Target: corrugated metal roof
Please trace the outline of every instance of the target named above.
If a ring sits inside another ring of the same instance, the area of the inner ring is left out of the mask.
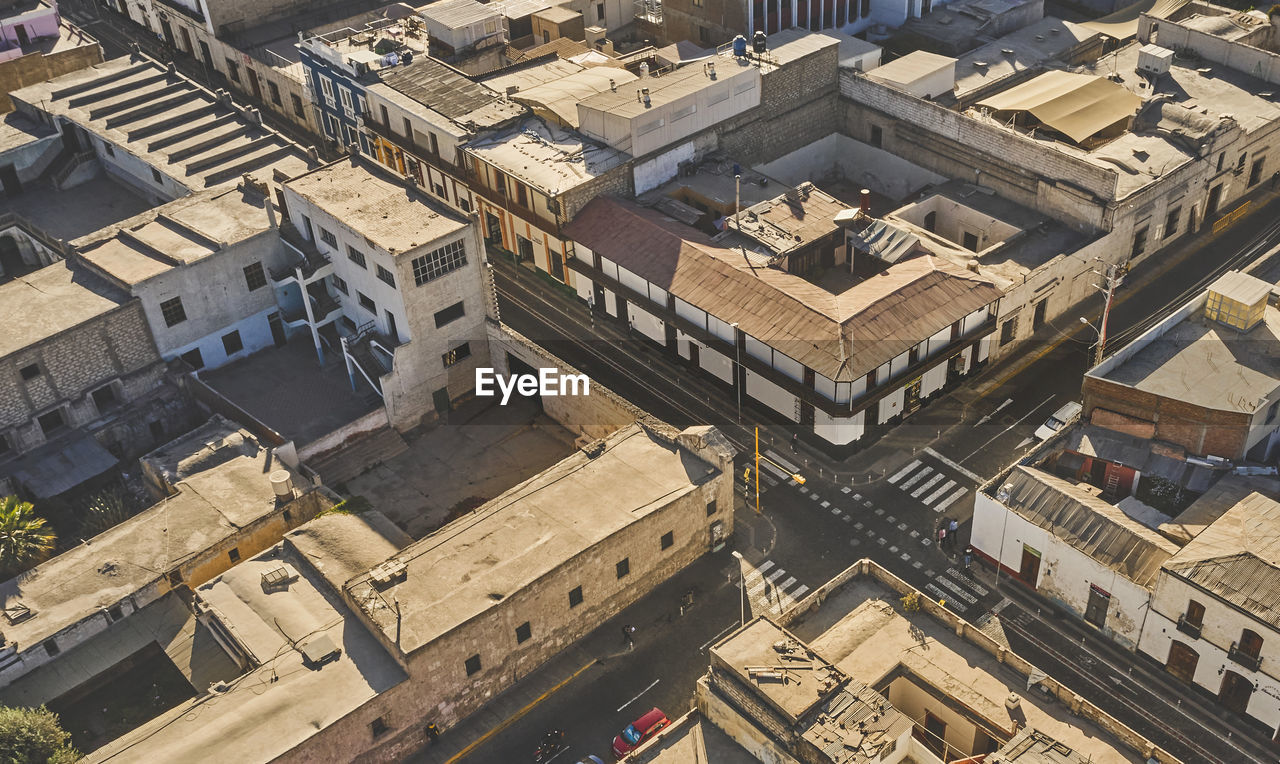
[[[1246,305],[1253,305],[1262,300],[1266,299],[1275,287],[1271,284],[1254,276],[1238,271],[1231,271],[1223,274],[1208,287],[1208,291],[1217,293],[1227,298]]]
[[[852,235],[851,239],[859,249],[863,249],[879,259],[894,264],[911,253],[919,242],[919,237],[880,219],[876,219],[864,229]]]
[[[1019,467],[1008,477],[1009,497],[1003,503],[1023,518],[1049,531],[1098,562],[1111,568],[1141,586],[1152,586],[1162,565],[1178,551],[1178,546],[1130,518],[1117,508],[1055,476],[1025,467]]]
[[[993,283],[939,259],[925,255],[899,264],[836,295],[795,275],[773,269],[748,266],[739,251],[723,248],[706,236],[652,210],[610,197],[598,197],[586,206],[566,228],[569,238],[725,322],[738,322],[742,330],[828,378],[839,381],[854,381],[938,332],[998,299],[1002,293]]]
[[[468,78],[456,69],[428,56],[417,56],[410,65],[385,69],[380,72],[382,82],[399,92],[433,109],[451,120],[459,121],[472,120],[482,127],[498,124],[522,113],[523,107],[505,101],[493,90]]]

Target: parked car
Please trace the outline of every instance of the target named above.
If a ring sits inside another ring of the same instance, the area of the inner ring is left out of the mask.
[[[640,717],[636,721],[629,725],[614,739],[612,749],[614,755],[620,759],[644,743],[670,724],[670,720],[661,710],[655,707]]]
[[[605,764],[598,756],[592,755],[588,755],[587,758],[580,760],[577,764]]]
[[[1046,440],[1053,436],[1081,413],[1082,409],[1081,403],[1073,401],[1062,406],[1043,424],[1035,431],[1034,437],[1040,440]]]

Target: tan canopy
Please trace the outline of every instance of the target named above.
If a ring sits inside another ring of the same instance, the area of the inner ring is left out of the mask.
[[[1141,103],[1141,98],[1118,84],[1097,76],[1055,70],[1046,72],[1028,81],[985,99],[977,104],[999,112],[1027,111],[1042,123],[1066,135],[1079,144],[1100,131],[1132,116]]]
[[[1166,18],[1190,0],[1140,0],[1110,14],[1092,21],[1084,22],[1082,26],[1119,40],[1124,40],[1136,36],[1139,16],[1144,13],[1155,18]]]

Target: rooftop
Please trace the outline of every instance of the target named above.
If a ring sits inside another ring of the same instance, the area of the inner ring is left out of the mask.
[[[1004,25],[995,20],[1012,12],[1016,14],[1026,5],[1038,0],[964,0],[933,7],[931,11],[917,18],[911,18],[901,27],[904,31],[934,42],[944,42],[949,50],[963,52],[975,46],[976,38],[996,33]]]
[[[422,7],[420,13],[422,17],[443,27],[454,29],[496,18],[502,15],[500,11],[490,5],[480,3],[475,0],[440,0]]]
[[[507,93],[511,88],[515,88],[514,93],[521,93],[528,89],[558,80],[568,75],[585,70],[584,66],[549,54],[542,59],[534,59],[524,63],[513,64],[478,78],[480,82],[500,93]]]
[[[445,63],[426,56],[417,56],[410,65],[381,70],[377,75],[383,84],[430,108],[456,123],[473,131],[496,127],[523,114],[525,110],[520,105],[504,100],[500,94],[488,86],[474,81]]]
[[[581,13],[566,7],[552,5],[536,12],[533,15],[545,20],[549,23],[556,24],[561,24],[570,22],[581,17]]]
[[[205,694],[176,707],[89,755],[87,761],[106,761],[126,752],[132,761],[192,761],[206,758],[211,749],[234,761],[265,761],[277,758],[406,678],[403,670],[372,635],[360,625],[326,581],[312,568],[313,558],[287,542],[234,567],[196,589],[197,600],[259,666],[226,683],[227,690]],[[305,657],[306,652],[320,654],[337,649],[337,657],[320,664]],[[264,584],[265,578],[282,570],[287,582],[270,588]],[[344,523],[356,531],[359,519]]]
[[[1049,70],[984,98],[977,106],[996,112],[998,119],[1005,119],[1008,114],[1028,113],[1039,123],[1079,145],[1092,145],[1086,142],[1105,139],[1113,131],[1127,128],[1129,119],[1135,114],[1143,100],[1140,96],[1099,75],[1082,74],[1056,70]]]
[[[727,323],[739,322],[742,330],[834,381],[852,381],[1000,297],[1000,290],[991,282],[944,260],[926,255],[910,259],[835,293],[798,276],[745,263],[740,252],[723,247],[705,235],[652,210],[610,197],[598,197],[588,204],[564,230],[573,240]]]
[[[618,88],[636,82],[639,78],[627,70],[610,67],[594,67],[565,75],[558,79],[529,87],[511,95],[512,99],[529,106],[537,113],[540,109],[549,112],[560,124],[576,130],[580,123],[578,108],[579,103],[597,94],[614,91]]]
[[[177,485],[178,493],[95,537],[43,563],[22,576],[0,584],[0,594],[7,614],[20,606],[29,609],[33,615],[16,623],[5,623],[4,638],[25,647],[38,644],[85,619],[94,616],[165,577],[166,573],[205,551],[235,537],[241,529],[278,509],[268,476],[268,466],[281,467],[251,435],[225,424],[214,433],[205,427],[183,439],[193,452],[205,449],[210,440],[233,453],[233,457],[203,472],[184,477]]]
[[[81,258],[125,287],[142,282],[175,268],[194,264],[225,248],[272,231],[266,207],[272,201],[259,190],[246,188],[242,185],[231,189],[212,189],[179,199],[74,242]],[[279,240],[273,233],[265,246],[273,246]]]
[[[1203,292],[1198,298],[1102,364],[1089,371],[1087,375],[1153,395],[1215,410],[1252,414],[1265,404],[1280,386],[1280,309],[1269,304],[1264,308],[1263,321],[1246,333],[1205,318],[1203,310],[1208,294]]]
[[[955,66],[956,82],[954,97],[961,102],[987,88],[993,87],[1007,78],[1046,62],[1055,60],[1081,43],[1097,35],[1096,31],[1084,26],[1053,17],[1046,17],[1030,25],[999,38],[959,57]]]
[[[649,98],[647,103],[639,99],[636,86],[612,90],[606,89],[582,100],[581,108],[605,113],[612,117],[629,120],[653,111],[701,90],[719,86],[721,82],[741,77],[759,78],[759,67],[748,64],[748,60],[722,56],[715,62],[715,77],[702,65],[685,66],[660,76],[649,76],[642,84],[649,90]]]
[[[630,159],[629,155],[604,145],[592,142],[581,134],[538,119],[529,119],[499,133],[481,138],[469,144],[467,151],[529,185],[553,197],[577,187],[618,167]]]
[[[378,591],[367,574],[357,578],[347,585],[348,597],[363,608],[368,618],[388,633],[407,655],[496,606],[498,601],[516,594],[579,553],[717,476],[718,471],[700,458],[635,423],[608,436],[596,456],[578,452],[409,547],[391,559],[407,566],[406,582]],[[402,616],[399,620],[393,600],[397,602]]]
[[[291,546],[307,558],[311,566],[331,590],[340,591],[348,581],[391,557],[412,543],[413,539],[400,529],[381,512],[371,509],[358,514],[337,513],[320,516],[288,533],[285,538]]]
[[[193,190],[239,181],[242,175],[249,172],[262,181],[272,181],[276,176],[291,177],[316,166],[303,149],[271,130],[248,120],[241,108],[221,103],[215,95],[181,76],[168,73],[162,65],[150,59],[122,57],[14,91],[10,98],[31,108],[70,120],[91,134],[111,142]]]
[[[58,134],[56,130],[21,113],[11,112],[0,117],[0,153],[6,152],[19,147],[44,139],[50,138]]]
[[[1280,497],[1280,479],[1226,475],[1188,510],[1208,515],[1222,513],[1165,564],[1166,569],[1235,605],[1247,613],[1280,629]]]
[[[1036,469],[1019,466],[1008,476],[999,493],[1001,503],[1025,519],[1059,537],[1068,544],[1141,586],[1153,587],[1162,564],[1179,551],[1179,546],[1131,518],[1118,508],[1064,480]],[[1004,498],[1004,486],[1009,486],[1008,497]]]
[[[1013,738],[1018,722],[1050,736],[1096,764],[1140,763],[1145,759],[1123,747],[1105,731],[1073,714],[1065,704],[1028,690],[1027,679],[996,658],[987,635],[970,628],[967,637],[958,636],[954,627],[925,611],[903,612],[898,593],[873,576],[856,576],[788,626],[789,631],[841,671],[893,698],[892,682],[906,680],[948,697],[947,708],[963,708],[964,716],[978,720],[984,730],[1003,741]],[[1011,694],[1020,697],[1020,719],[1011,714],[1005,703]]]
[[[364,236],[370,242],[394,255],[406,253],[466,229],[469,223],[441,207],[424,194],[402,181],[391,179],[390,173],[377,164],[358,157],[353,159],[342,159],[289,181],[287,187],[339,221]]]
[[[889,85],[904,86],[939,72],[953,69],[957,59],[921,50],[916,50],[906,55],[886,63],[867,72],[869,78]]]
[[[117,309],[129,300],[129,296],[81,267],[74,267],[66,261],[59,261],[0,285],[0,323],[5,329],[0,340],[0,357],[7,356]]]
[[[759,764],[759,760],[713,724],[694,713],[677,720],[662,732],[657,740],[644,746],[640,752],[630,755],[629,764],[689,764],[693,762],[706,762],[716,764]]]
[[[763,245],[775,254],[781,255],[836,232],[841,228],[835,221],[835,215],[845,209],[845,204],[807,182],[794,190],[743,209],[741,214],[728,217],[725,222],[728,229],[738,231]]]

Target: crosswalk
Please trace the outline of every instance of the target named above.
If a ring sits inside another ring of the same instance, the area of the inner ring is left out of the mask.
[[[950,566],[944,573],[933,575],[933,571],[925,571],[933,580],[926,585],[924,591],[937,601],[945,603],[946,607],[963,615],[971,608],[976,608],[981,600],[989,595],[990,591],[966,571]]]
[[[940,514],[969,492],[969,486],[959,484],[959,478],[951,477],[939,467],[929,464],[920,459],[915,459],[889,477],[888,482]]]
[[[744,562],[744,573],[742,583],[747,599],[751,604],[753,614],[767,612],[773,615],[780,615],[800,600],[810,591],[810,587],[799,583],[796,577],[788,574],[786,570],[780,567],[771,559],[767,559],[756,565]]]

